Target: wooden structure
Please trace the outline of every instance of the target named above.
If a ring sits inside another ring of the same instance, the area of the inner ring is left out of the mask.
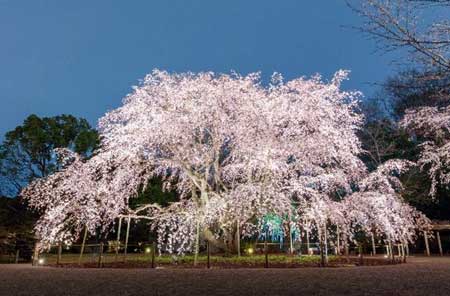
[[[438,246],[440,256],[444,256],[441,239],[440,232],[445,231],[450,231],[450,221],[432,221],[435,223],[433,223],[431,231],[435,234]],[[429,256],[431,255],[430,250],[428,233],[424,231],[424,236],[426,252],[426,255]]]

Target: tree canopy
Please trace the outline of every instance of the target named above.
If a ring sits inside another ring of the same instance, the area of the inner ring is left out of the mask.
[[[24,120],[23,124],[6,133],[3,143],[0,146],[0,180],[2,185],[0,189],[1,194],[9,196],[16,196],[19,191],[31,181],[37,178],[45,177],[56,171],[58,166],[55,156],[54,149],[64,147],[68,148],[81,155],[88,156],[94,151],[99,143],[98,132],[92,128],[86,120],[81,118],[77,118],[71,115],[62,115],[51,117],[40,117],[36,115],[31,115]]]
[[[332,226],[339,226],[339,231],[351,239],[357,231],[375,232],[391,241],[414,241],[416,228],[428,228],[428,221],[422,214],[403,202],[398,193],[401,188],[397,176],[414,164],[407,161],[393,160],[383,163],[369,173],[359,157],[362,150],[357,134],[363,123],[361,114],[357,111],[359,92],[341,91],[340,86],[347,77],[347,71],[338,71],[330,81],[326,82],[320,77],[300,78],[285,82],[280,74],[274,74],[271,85],[262,86],[258,73],[245,76],[207,73],[186,73],[176,74],[155,70],[124,101],[123,106],[106,114],[100,121],[102,146],[93,157],[88,159],[64,149],[56,150],[63,160],[64,168],[56,173],[32,183],[22,193],[31,206],[43,212],[36,229],[44,248],[57,241],[74,241],[85,226],[93,235],[99,228],[105,230],[120,216],[148,220],[157,232],[159,249],[172,253],[198,252],[200,236],[217,245],[226,248],[225,243],[235,235],[255,235],[258,231],[257,223],[269,214],[292,218],[291,229],[315,230],[322,242]],[[148,182],[154,177],[162,179],[162,188],[177,191],[179,199],[162,206],[161,202],[152,202],[136,208],[130,206]]]

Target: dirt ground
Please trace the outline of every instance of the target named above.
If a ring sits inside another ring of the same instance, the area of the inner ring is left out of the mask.
[[[185,295],[189,296],[198,295],[450,295],[450,257],[438,258],[410,257],[407,264],[398,265],[357,267],[325,268],[271,269],[219,269],[203,270],[195,269],[92,269],[32,267],[28,264],[18,265],[0,265],[0,295]]]

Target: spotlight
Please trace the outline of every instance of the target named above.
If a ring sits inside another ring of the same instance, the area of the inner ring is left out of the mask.
[[[43,265],[45,261],[43,260],[45,259],[42,258],[38,259],[38,263],[39,265]]]
[[[145,248],[145,253],[147,253],[147,254],[151,252],[151,248],[150,247],[146,247],[148,248]]]
[[[251,255],[254,253],[254,249],[252,248],[248,248],[247,251],[248,254]]]

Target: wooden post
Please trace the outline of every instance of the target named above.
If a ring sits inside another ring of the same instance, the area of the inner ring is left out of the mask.
[[[194,256],[194,265],[195,267],[198,263],[198,258],[200,246],[200,223],[199,218],[197,218],[196,227],[196,232]]]
[[[38,261],[39,253],[38,248],[38,244],[40,243],[36,243],[34,249],[33,255],[32,266],[33,266],[37,265]]]
[[[124,217],[120,217],[119,220],[117,235],[116,243],[116,247],[115,262],[119,261],[118,260],[118,256],[120,247],[120,233],[121,231],[122,219]]]
[[[301,256],[302,254],[303,256],[302,247],[303,241],[302,232],[300,228],[299,229],[299,236],[298,236],[300,248],[299,246],[299,249],[297,250],[297,254]],[[295,248],[294,246],[294,250],[295,252]]]
[[[58,247],[57,261],[57,265],[60,265],[61,264],[62,250],[62,242],[59,242]]]
[[[129,233],[131,221],[131,217],[129,216],[128,216],[127,221],[127,225],[126,234],[124,250],[124,260],[126,263],[127,259],[127,249],[128,245]]]
[[[429,256],[430,256],[430,250],[429,246],[428,235],[426,231],[424,231],[424,236],[426,251],[426,255]]]
[[[320,266],[325,268],[326,262],[325,246],[324,241],[325,237],[325,233],[322,232],[323,230],[324,229],[320,230],[318,226],[319,247],[320,255]]]
[[[210,243],[208,239],[207,242],[207,268],[210,269]]]
[[[309,236],[309,232],[310,231],[306,230],[306,238],[307,254],[310,255],[311,255],[310,252],[310,243]]]
[[[406,253],[406,257],[409,257],[409,248],[408,243],[409,242],[405,241],[405,247]]]
[[[87,237],[88,229],[86,226],[85,228],[82,244],[79,257],[78,264],[81,265],[83,254],[84,252],[85,244]]]
[[[19,263],[19,259],[20,251],[19,249],[16,250],[15,259],[15,264],[18,264]]]
[[[389,259],[390,257],[390,253],[389,246],[387,245],[385,245],[386,251],[386,255]]]
[[[374,235],[372,232],[371,234],[372,250],[372,256],[375,256],[376,254],[376,248]]]
[[[151,257],[152,255],[151,260],[151,268],[155,268],[155,255],[156,251],[155,242],[153,242],[152,244]]]
[[[402,251],[403,259],[403,263],[406,263],[406,259],[405,246],[406,245],[402,244]]]
[[[237,224],[236,238],[237,242],[237,252],[239,258],[241,255],[240,237],[240,224],[238,219]],[[209,249],[209,240],[208,242],[208,251]]]
[[[438,245],[440,256],[443,256],[443,251],[441,242],[440,233],[439,231],[436,231]]]
[[[267,231],[266,234],[264,244],[265,260],[265,268],[268,268],[269,266],[268,255],[268,251],[267,236]]]
[[[363,249],[362,244],[359,244],[358,248],[359,256],[359,264],[362,265],[364,264],[363,257]]]
[[[323,239],[321,235],[320,236],[319,243],[320,257],[321,261],[320,262],[320,266],[323,267],[325,266],[325,259],[324,248]]]
[[[291,221],[289,221],[289,253],[292,255],[294,253],[293,242],[293,236],[291,224]]]
[[[344,240],[344,251],[347,263],[351,262],[350,261],[349,252],[349,248],[347,236],[345,233],[343,240]]]
[[[401,248],[400,244],[397,244],[398,256],[401,257],[402,257]]]
[[[337,225],[336,228],[337,241],[336,250],[336,255],[340,255],[341,254],[340,245],[340,234],[339,225]]]
[[[395,257],[393,249],[392,243],[393,242],[389,241],[389,249],[391,257],[392,264],[393,263],[395,263]]]
[[[324,248],[325,262],[324,262],[326,266],[328,263],[328,246],[327,229],[327,225],[325,222],[324,229]]]
[[[103,262],[103,252],[104,244],[102,241],[99,246],[99,253],[98,264],[98,268],[102,268]]]
[[[399,247],[399,251],[400,261],[403,262],[405,261],[405,257],[403,243],[402,243],[398,245]]]

